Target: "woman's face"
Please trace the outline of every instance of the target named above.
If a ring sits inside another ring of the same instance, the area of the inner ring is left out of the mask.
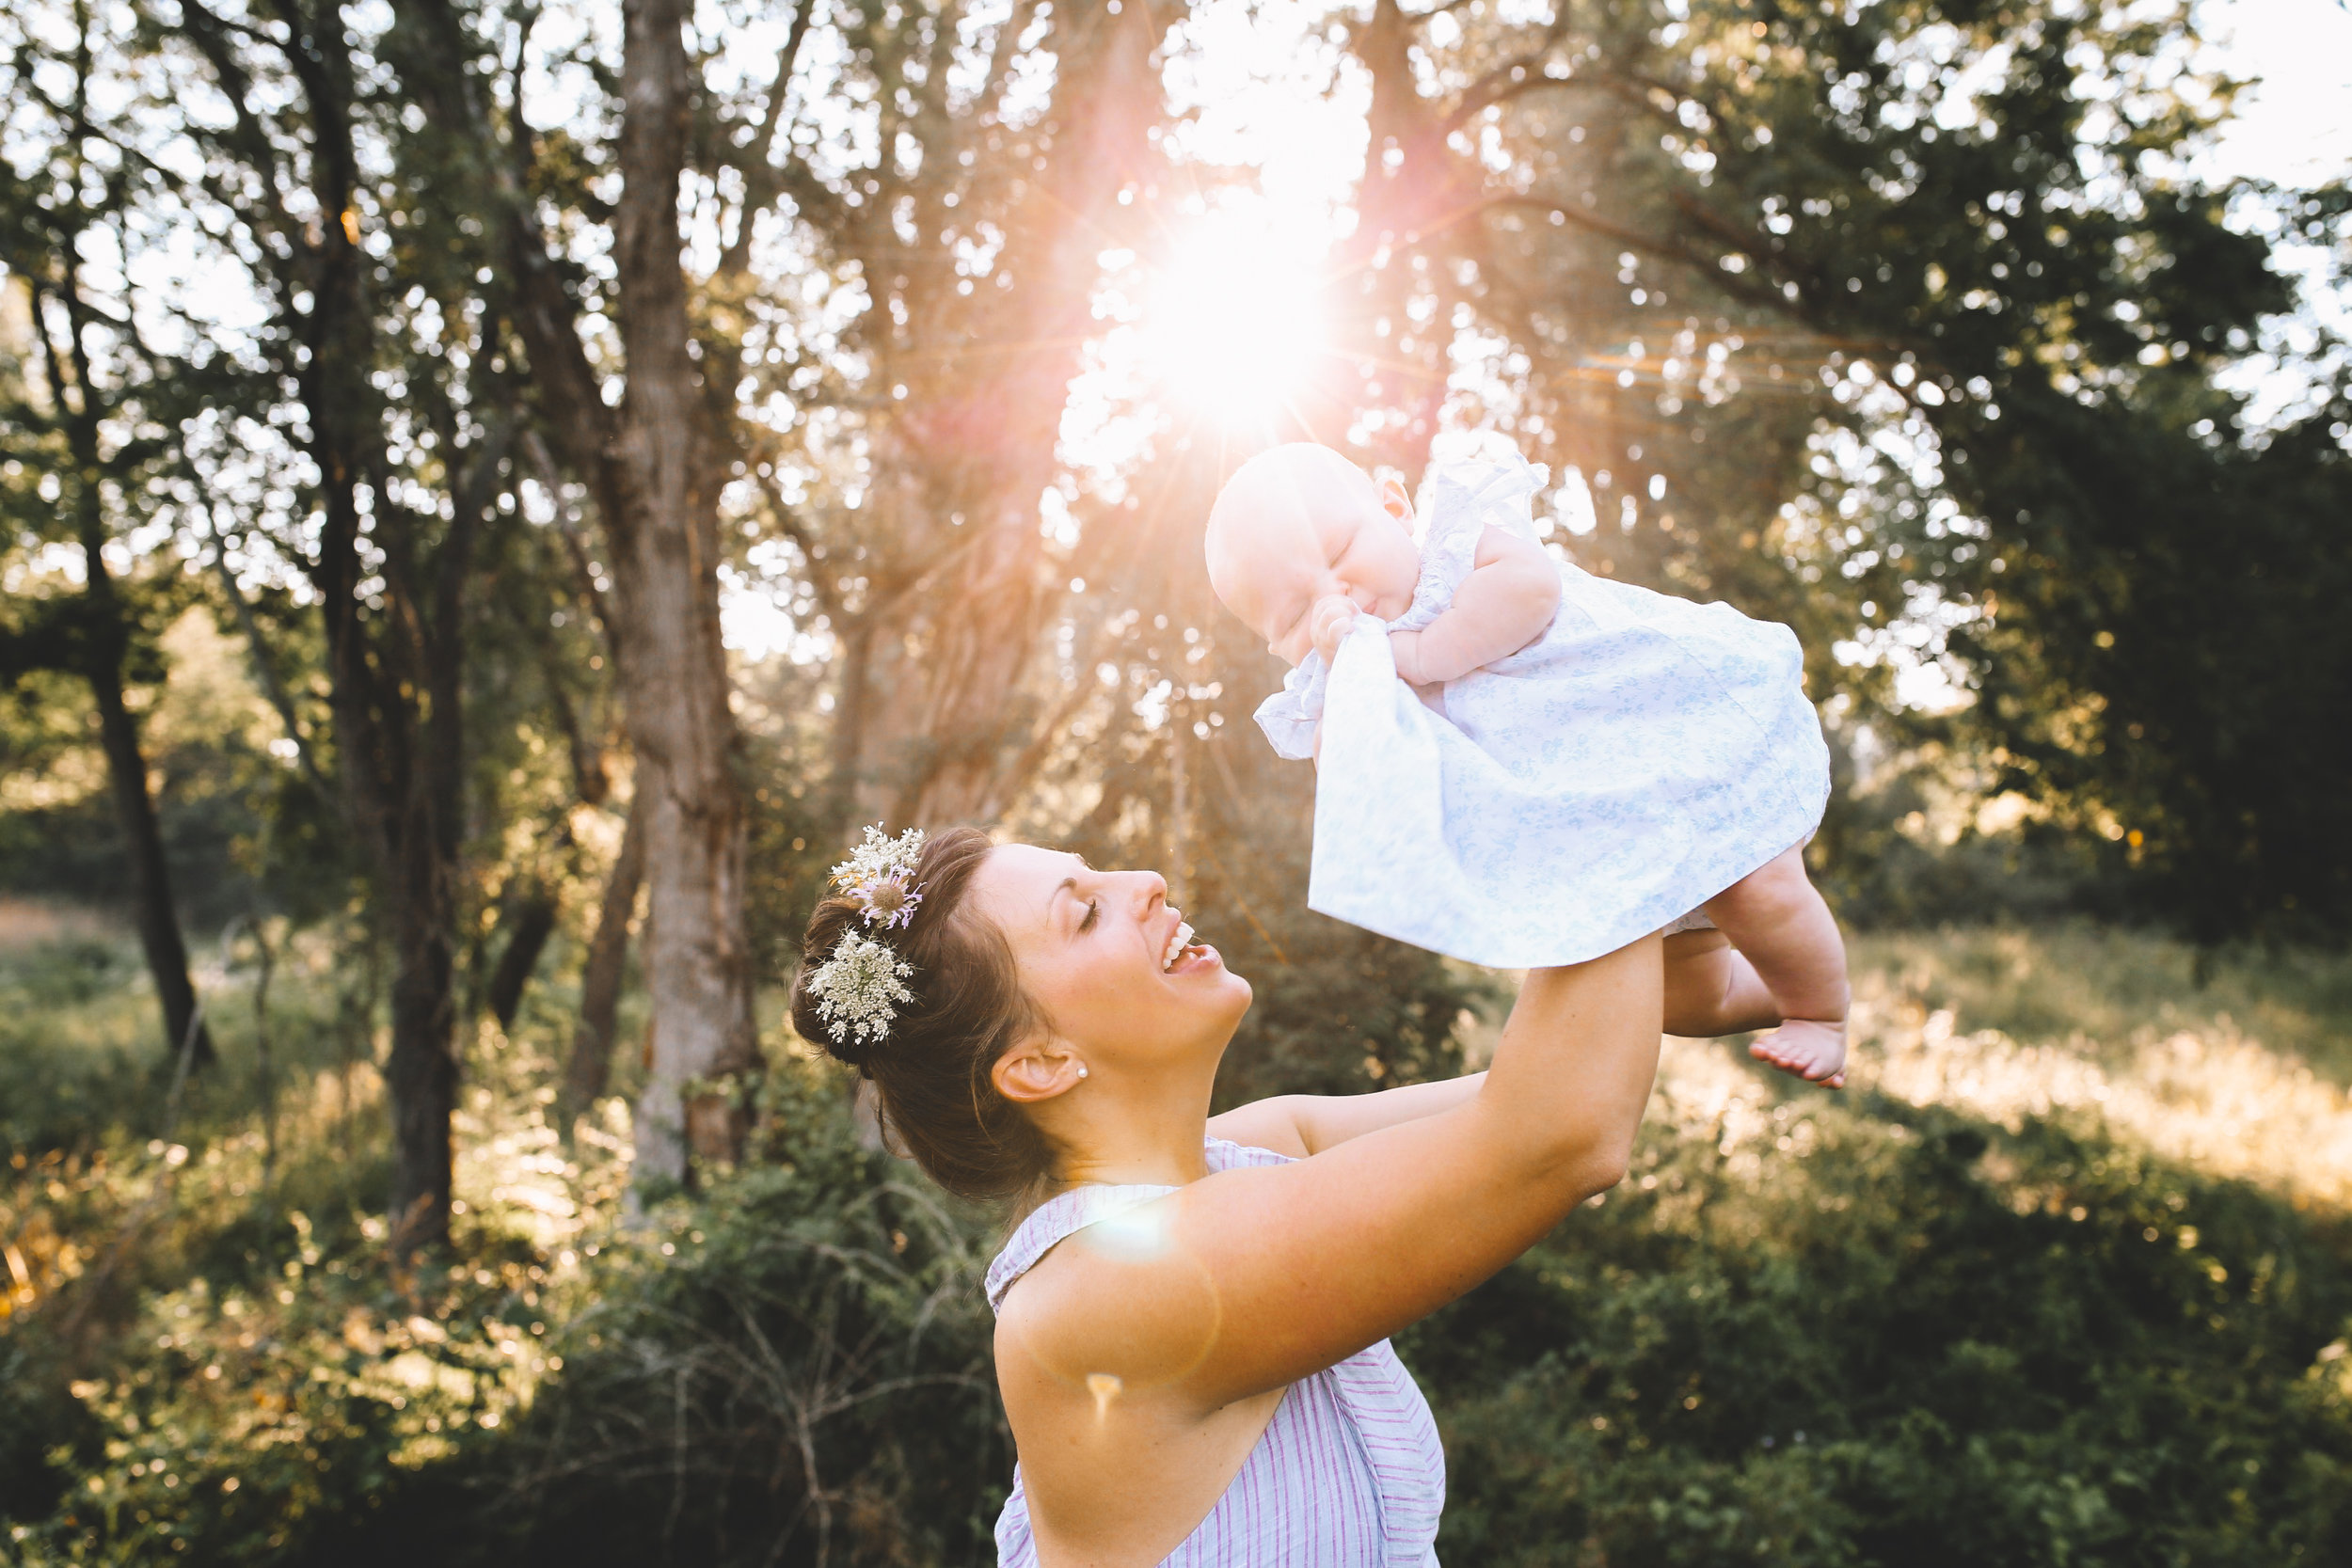
[[[1168,956],[1183,921],[1181,911],[1168,906],[1166,882],[1155,872],[1098,872],[1076,856],[1014,843],[993,849],[977,873],[972,894],[977,907],[998,925],[1013,950],[1025,991],[1044,1013],[1052,1031],[1095,1064],[1143,1069],[1189,1063],[1220,1053],[1252,998],[1248,983],[1225,968],[1216,948],[1196,941]]]

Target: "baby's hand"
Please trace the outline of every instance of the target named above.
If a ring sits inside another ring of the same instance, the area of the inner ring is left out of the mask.
[[[1327,666],[1335,657],[1337,647],[1360,611],[1359,607],[1347,595],[1332,594],[1318,600],[1311,609],[1310,618],[1313,647],[1322,654]]]

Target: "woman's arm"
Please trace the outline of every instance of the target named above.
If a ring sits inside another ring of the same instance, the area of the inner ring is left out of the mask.
[[[1416,687],[1452,680],[1519,650],[1542,633],[1557,612],[1561,595],[1558,566],[1535,542],[1489,526],[1481,536],[1473,569],[1458,587],[1452,605],[1422,630],[1391,632],[1391,645],[1399,676]]]
[[[1518,1255],[1585,1198],[1621,1179],[1655,1073],[1661,1022],[1660,945],[1654,936],[1587,964],[1530,974],[1483,1084],[1446,1109],[1359,1133],[1296,1164],[1218,1172],[1135,1212],[1116,1225],[1082,1231],[1042,1260],[1007,1305],[999,1334],[1067,1386],[1153,1389],[1201,1415],[1322,1370],[1451,1301]]]
[[[1360,1135],[1451,1109],[1475,1094],[1486,1076],[1482,1072],[1446,1080],[1350,1096],[1278,1096],[1247,1104],[1209,1120],[1210,1133],[1233,1142],[1301,1158],[1317,1153]]]

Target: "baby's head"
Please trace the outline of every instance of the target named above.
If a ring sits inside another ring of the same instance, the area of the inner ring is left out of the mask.
[[[1311,609],[1326,595],[1345,594],[1366,612],[1392,621],[1410,605],[1420,560],[1409,531],[1412,511],[1408,494],[1395,479],[1380,483],[1333,451],[1309,442],[1279,446],[1250,459],[1225,483],[1211,511],[1205,543],[1211,582],[1222,603],[1264,638],[1270,650],[1295,667],[1311,645]]]

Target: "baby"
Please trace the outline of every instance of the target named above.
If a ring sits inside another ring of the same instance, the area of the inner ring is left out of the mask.
[[[1419,546],[1411,498],[1395,479],[1381,483],[1327,448],[1299,443],[1263,452],[1242,467],[1216,499],[1205,536],[1209,574],[1217,594],[1294,672],[1258,718],[1281,752],[1320,762],[1311,908],[1412,942],[1500,968],[1577,963],[1662,927],[1666,936],[1665,1028],[1682,1036],[1715,1036],[1778,1025],[1750,1047],[1756,1057],[1812,1081],[1842,1085],[1849,990],[1840,932],[1801,859],[1828,795],[1827,752],[1802,684],[1802,654],[1788,628],[1596,577],[1555,560],[1535,541],[1528,505],[1543,476],[1522,462],[1439,470]]]

